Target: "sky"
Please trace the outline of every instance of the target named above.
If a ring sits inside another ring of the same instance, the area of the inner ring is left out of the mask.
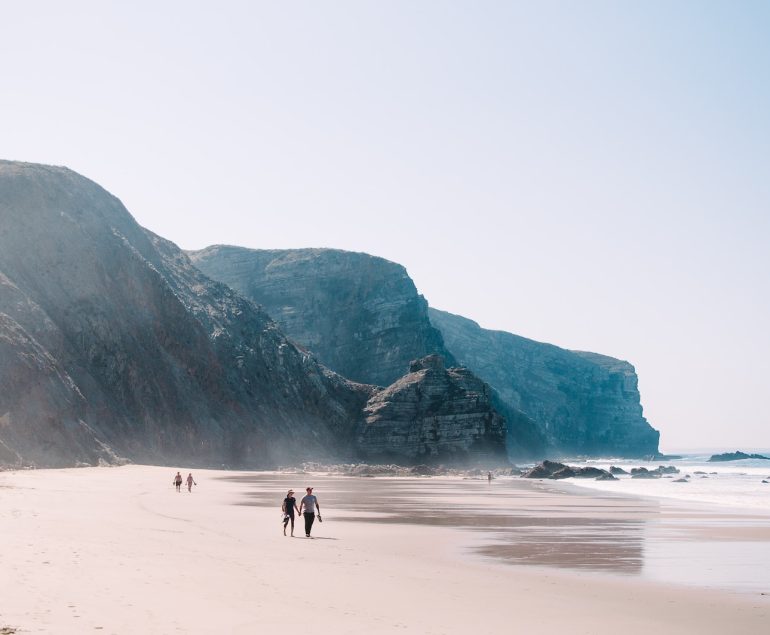
[[[140,224],[190,250],[223,243],[256,248],[329,247],[371,253],[403,264],[431,306],[472,318],[485,328],[504,330],[571,349],[596,351],[630,361],[636,366],[646,418],[661,432],[661,450],[770,448],[770,415],[766,406],[770,365],[770,3],[762,1],[528,2],[453,1],[133,2],[30,2],[0,2],[0,158],[69,166],[119,197]]]

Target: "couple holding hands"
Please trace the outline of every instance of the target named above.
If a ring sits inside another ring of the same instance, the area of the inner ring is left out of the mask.
[[[283,532],[285,537],[288,523],[291,522],[291,536],[294,537],[295,509],[299,515],[304,515],[306,537],[310,538],[311,531],[316,515],[316,509],[319,522],[322,522],[320,511],[320,506],[317,498],[313,493],[313,487],[306,487],[307,494],[301,500],[299,507],[297,505],[293,489],[289,490],[282,504],[283,520]]]

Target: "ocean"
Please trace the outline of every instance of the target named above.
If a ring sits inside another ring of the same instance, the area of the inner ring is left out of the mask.
[[[634,467],[645,467],[652,470],[660,465],[673,466],[679,469],[681,473],[654,479],[634,479],[629,475],[617,475],[618,481],[598,481],[591,479],[569,478],[567,482],[589,489],[624,494],[686,501],[690,503],[700,503],[749,511],[770,513],[770,460],[752,459],[724,462],[708,462],[712,453],[679,453],[682,458],[651,462],[625,459],[575,460],[562,462],[577,466],[592,466],[608,469],[613,465],[629,471]],[[770,456],[770,450],[743,450],[747,453]],[[688,482],[674,482],[688,474]]]

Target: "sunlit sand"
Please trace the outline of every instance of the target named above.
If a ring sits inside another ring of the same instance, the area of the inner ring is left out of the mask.
[[[739,514],[577,490],[567,485],[502,479],[492,482],[454,478],[354,478],[326,475],[193,471],[197,486],[177,494],[171,482],[177,468],[130,467],[0,472],[0,572],[0,626],[24,632],[71,633],[334,633],[550,633],[562,629],[577,633],[764,633],[770,620],[770,516]],[[280,504],[290,486],[299,493],[312,484],[323,509],[324,522],[313,527],[313,539],[305,539],[300,522],[295,539],[282,535]]]

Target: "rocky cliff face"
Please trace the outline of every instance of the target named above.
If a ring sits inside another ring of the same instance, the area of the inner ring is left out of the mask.
[[[323,249],[267,251],[217,246],[191,253],[192,261],[207,274],[231,286],[264,307],[296,341],[318,355],[326,365],[353,379],[386,385],[398,379],[409,360],[436,353],[446,358],[448,367],[462,363],[491,385],[493,406],[508,420],[508,448],[512,457],[540,457],[547,451],[558,454],[610,454],[636,456],[656,453],[658,434],[643,419],[634,369],[630,364],[595,354],[573,352],[506,333],[486,332],[472,321],[429,309],[402,266],[363,254]]]
[[[505,332],[484,330],[471,320],[430,308],[430,320],[442,332],[447,346],[461,362],[497,390],[503,402],[524,413],[538,424],[550,447],[561,454],[584,455],[607,455],[637,457],[657,454],[659,435],[643,417],[635,370],[630,363],[593,353],[576,352],[537,342]]]
[[[438,354],[411,362],[409,373],[372,397],[365,406],[365,420],[359,429],[357,443],[364,456],[375,461],[390,460],[394,457],[406,458],[414,462],[449,462],[472,459],[505,460],[505,420],[492,406],[490,388],[465,368],[445,368],[443,359]]]
[[[444,345],[441,335],[431,324],[427,312],[427,304],[402,266],[370,255],[330,249],[256,250],[225,246],[213,246],[197,252],[189,252],[192,262],[207,275],[226,284],[264,308],[275,319],[286,334],[314,354],[325,365],[351,380],[386,386],[401,376],[411,360],[435,353],[443,356],[451,366],[455,361]]]
[[[198,271],[175,245],[142,230],[117,199],[89,180],[63,168],[0,161],[0,460],[9,463],[24,461],[42,466],[116,460],[117,455],[143,461],[194,461],[200,463],[254,464],[350,450],[362,408],[374,388],[352,383],[327,370],[286,338],[268,315],[224,285],[212,281]]]

